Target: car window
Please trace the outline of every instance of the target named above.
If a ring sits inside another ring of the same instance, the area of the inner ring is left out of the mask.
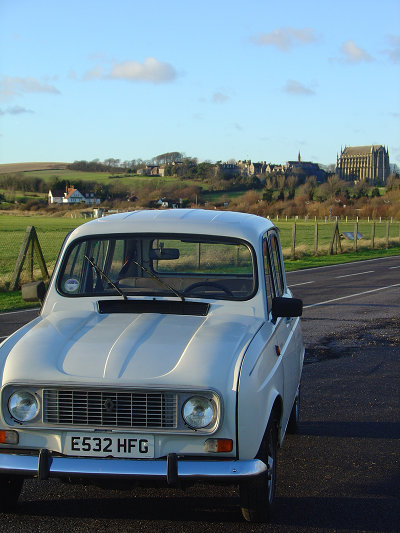
[[[264,270],[265,280],[267,299],[268,310],[270,311],[272,307],[272,298],[275,296],[274,283],[270,256],[268,243],[268,239],[264,237],[263,244],[263,250]]]
[[[271,256],[273,267],[274,278],[275,296],[281,296],[284,292],[285,289],[284,284],[284,280],[282,268],[282,259],[281,255],[279,242],[279,238],[275,232],[269,234],[269,240]]]
[[[246,242],[236,239],[189,235],[147,234],[129,234],[115,236],[91,237],[79,239],[71,244],[66,252],[57,282],[58,291],[65,296],[113,295],[118,293],[116,287],[128,295],[171,296],[171,290],[190,298],[205,298],[243,300],[251,298],[255,293],[257,281],[254,249]]]
[[[282,262],[279,239],[278,235],[274,232],[269,232],[263,241],[263,248],[264,270],[266,289],[268,310],[270,311],[272,307],[272,299],[283,294],[285,289]]]

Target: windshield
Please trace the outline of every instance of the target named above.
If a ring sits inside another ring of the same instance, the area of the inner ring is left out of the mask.
[[[66,252],[57,281],[58,291],[65,296],[114,296],[122,293],[129,296],[180,296],[186,298],[201,298],[242,300],[250,298],[256,289],[254,253],[250,245],[242,241],[212,237],[198,236],[148,234],[144,235],[132,234],[128,235],[113,235],[80,239],[71,244]]]

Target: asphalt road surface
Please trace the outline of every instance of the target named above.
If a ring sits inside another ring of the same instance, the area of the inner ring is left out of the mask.
[[[237,487],[195,486],[185,491],[166,489],[137,488],[124,491],[103,489],[85,485],[69,486],[56,480],[42,481],[26,480],[16,514],[0,514],[1,531],[10,532],[54,531],[185,532],[246,531],[297,532],[335,531],[400,532],[400,256],[289,273],[288,282],[295,296],[302,298],[304,303],[303,328],[307,352],[302,381],[302,407],[300,428],[297,435],[287,436],[278,458],[277,509],[270,525],[245,523],[241,518]],[[37,311],[0,315],[0,340],[37,315]]]

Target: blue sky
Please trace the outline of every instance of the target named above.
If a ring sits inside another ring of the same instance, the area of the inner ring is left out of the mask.
[[[118,158],[122,161],[140,158],[149,159],[164,152],[178,151],[203,160],[247,159],[279,163],[296,158],[300,149],[303,159],[325,164],[335,163],[340,146],[382,144],[388,146],[391,162],[400,166],[400,0],[302,0],[192,1],[130,0],[0,0],[0,163],[35,161],[66,161]]]

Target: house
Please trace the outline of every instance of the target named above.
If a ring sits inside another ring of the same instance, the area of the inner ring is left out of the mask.
[[[137,172],[138,175],[154,176],[158,176],[159,174],[159,169],[160,167],[156,165],[146,165],[146,167],[144,168],[138,169]]]
[[[267,166],[265,161],[256,163],[254,163],[250,160],[239,160],[237,165],[240,170],[241,175],[246,177],[247,176],[262,175],[266,173]]]
[[[93,192],[89,192],[84,195],[78,190],[72,186],[73,187],[68,187],[66,191],[56,190],[49,190],[48,195],[48,204],[79,204],[83,203],[88,204],[100,204],[100,199],[96,198]]]
[[[181,208],[183,203],[182,197],[181,199],[180,197],[179,202],[163,197],[156,202],[156,206],[158,206],[162,208],[170,208],[174,209]]]
[[[86,204],[100,204],[100,199],[96,198],[93,192],[88,192],[90,193],[85,193],[85,198],[84,200]]]
[[[76,188],[72,187],[68,187],[63,200],[63,203],[75,204],[78,203],[86,203],[85,200],[85,196],[79,192]]]
[[[64,195],[65,195],[64,191],[60,190],[49,190],[48,197],[48,204],[61,204],[63,203]]]
[[[239,173],[239,168],[237,164],[235,163],[224,162],[226,163],[217,162],[215,166],[215,175],[219,175],[217,174],[220,173],[225,177],[233,177],[238,175]]]

